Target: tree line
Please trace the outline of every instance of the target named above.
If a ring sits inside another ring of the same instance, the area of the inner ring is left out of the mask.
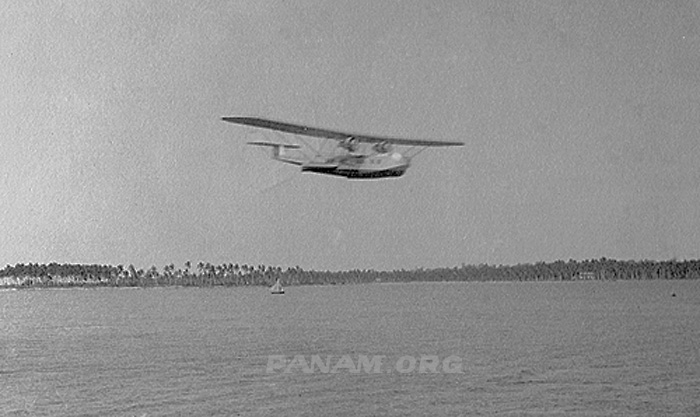
[[[297,266],[288,268],[259,265],[235,264],[231,263],[218,265],[200,262],[196,266],[187,261],[182,268],[176,268],[174,264],[166,265],[160,270],[154,266],[148,269],[137,269],[133,266],[86,264],[39,264],[35,263],[8,265],[0,271],[0,287],[62,287],[85,286],[145,287],[162,286],[269,286],[279,279],[283,285],[303,285],[346,284],[381,282],[481,281],[533,281],[695,279],[700,278],[700,260],[638,261],[622,261],[602,258],[597,260],[540,262],[534,264],[502,265],[463,265],[459,267],[384,271],[354,269],[346,271],[307,271]]]

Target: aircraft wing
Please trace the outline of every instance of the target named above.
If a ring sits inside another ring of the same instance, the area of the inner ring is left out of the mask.
[[[248,145],[250,145],[268,147],[278,147],[290,149],[300,149],[301,147],[300,145],[294,144],[279,143],[273,142],[255,141],[247,142]]]
[[[425,140],[398,138],[378,136],[373,136],[343,132],[288,123],[259,118],[247,117],[223,117],[222,120],[232,123],[285,132],[294,134],[342,141],[351,138],[360,142],[371,143],[388,143],[397,145],[414,146],[438,147],[453,146],[463,146],[464,142]]]

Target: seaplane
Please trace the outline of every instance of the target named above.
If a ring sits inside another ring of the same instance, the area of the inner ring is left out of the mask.
[[[410,166],[411,159],[428,147],[464,146],[464,142],[411,139],[357,134],[253,117],[222,117],[223,121],[246,126],[295,135],[300,143],[288,143],[284,141],[248,141],[248,145],[271,148],[273,160],[300,166],[302,172],[306,172],[345,177],[351,179],[374,179],[398,177],[402,176]],[[304,137],[323,139],[320,144],[311,144]],[[330,149],[325,145],[330,140],[337,141],[337,147]],[[394,148],[400,146],[409,148],[401,154]]]

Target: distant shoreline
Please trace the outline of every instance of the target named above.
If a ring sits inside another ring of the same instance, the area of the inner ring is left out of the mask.
[[[481,264],[447,268],[382,271],[369,270],[329,271],[306,271],[299,267],[289,268],[232,264],[214,265],[200,262],[195,267],[188,261],[183,268],[176,268],[172,263],[159,271],[155,266],[145,270],[122,266],[74,264],[25,264],[9,265],[0,271],[0,288],[89,288],[108,287],[131,288],[172,287],[208,287],[271,286],[278,278],[283,286],[310,285],[339,285],[377,283],[422,282],[470,282],[573,281],[603,280],[607,281],[628,280],[657,280],[700,279],[700,260],[638,261],[619,261],[602,258],[598,260],[543,262],[510,266]]]

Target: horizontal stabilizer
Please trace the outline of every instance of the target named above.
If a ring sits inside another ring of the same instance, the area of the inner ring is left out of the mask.
[[[295,144],[278,143],[272,142],[264,142],[258,141],[256,142],[247,142],[248,145],[259,146],[274,147],[278,147],[290,149],[298,149],[302,146]]]

